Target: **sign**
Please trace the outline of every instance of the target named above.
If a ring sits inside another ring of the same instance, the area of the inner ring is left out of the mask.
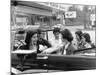
[[[96,15],[95,14],[91,14],[90,17],[90,18],[91,21],[95,21],[96,19]]]
[[[16,20],[16,22],[25,22],[26,24],[27,20],[26,17],[20,18],[17,17]]]
[[[92,27],[94,24],[95,26],[96,16],[95,14],[91,14],[90,17]]]
[[[76,18],[76,11],[68,11],[70,12],[65,12],[65,18]]]

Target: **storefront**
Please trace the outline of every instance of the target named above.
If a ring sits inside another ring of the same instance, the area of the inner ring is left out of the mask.
[[[53,26],[59,24],[63,24],[62,20],[63,18],[62,19],[63,12],[61,10],[51,7],[46,6],[35,2],[28,2],[30,3],[23,1],[25,2],[19,1],[18,0],[15,6],[14,2],[12,3],[11,10],[12,16],[11,14],[12,18],[11,16],[11,22],[12,26],[19,26],[34,25],[40,25],[40,28],[47,29],[51,29],[52,27]]]

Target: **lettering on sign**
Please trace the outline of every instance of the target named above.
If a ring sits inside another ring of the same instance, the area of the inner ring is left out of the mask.
[[[65,18],[76,18],[76,11],[72,11],[70,12],[65,12]]]

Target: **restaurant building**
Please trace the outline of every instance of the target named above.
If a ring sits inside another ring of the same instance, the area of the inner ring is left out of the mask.
[[[63,24],[63,17],[62,19],[64,11],[62,10],[58,10],[60,9],[53,8],[50,6],[45,5],[35,2],[18,1],[12,1],[11,10],[12,16],[11,14],[12,18],[11,16],[11,22],[12,26],[19,26],[34,25],[40,25],[40,28],[47,29],[51,29],[53,25],[59,24]],[[52,5],[54,6],[52,7],[56,6],[53,4],[49,4]]]

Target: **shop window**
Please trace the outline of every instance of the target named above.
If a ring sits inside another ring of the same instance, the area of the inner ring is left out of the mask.
[[[23,26],[27,25],[27,17],[16,17],[16,22],[17,26]]]

